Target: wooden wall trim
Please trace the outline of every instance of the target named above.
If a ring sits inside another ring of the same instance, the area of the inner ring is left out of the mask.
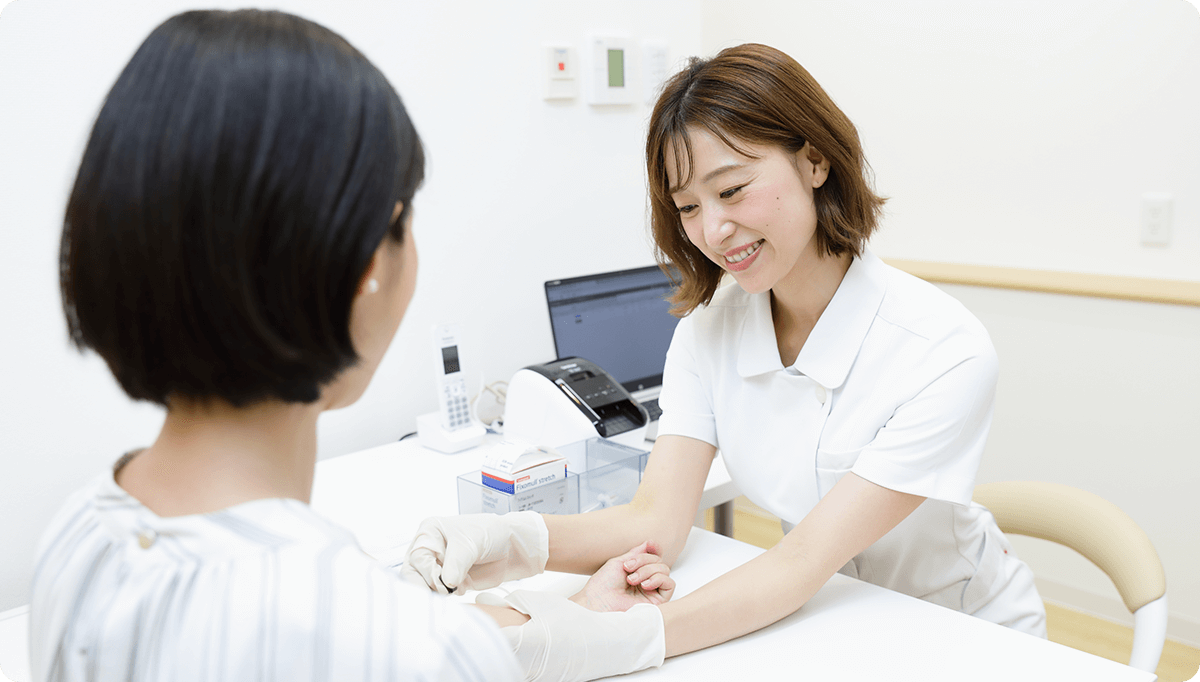
[[[1063,294],[1185,305],[1200,306],[1200,282],[1196,282],[1011,268],[896,259],[883,259],[894,267],[931,282],[1035,291]]]

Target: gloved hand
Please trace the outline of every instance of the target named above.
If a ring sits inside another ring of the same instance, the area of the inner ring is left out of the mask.
[[[544,571],[549,553],[548,531],[540,513],[528,511],[498,515],[485,513],[446,517],[435,517],[424,520],[407,552],[400,573],[403,578],[444,594],[464,589],[481,590],[496,586],[505,581],[528,577]]]
[[[520,590],[507,595],[503,602],[531,617],[524,625],[500,629],[513,647],[527,682],[580,682],[660,666],[665,659],[665,635],[663,618],[658,607],[650,604],[638,604],[623,612],[598,612],[589,610],[564,597],[549,593]],[[495,604],[499,599],[487,592],[478,596],[477,601]]]

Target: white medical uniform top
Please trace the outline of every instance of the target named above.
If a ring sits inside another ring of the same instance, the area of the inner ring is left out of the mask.
[[[33,584],[30,631],[31,664],[35,682],[155,680],[174,682],[226,681],[343,682],[406,680],[488,681],[521,679],[512,650],[493,622],[467,607],[408,584],[361,551],[351,533],[322,518],[303,502],[290,499],[257,500],[207,514],[161,518],[132,498],[106,474],[68,500],[43,537]]]
[[[659,435],[685,435],[719,447],[731,478],[751,501],[783,519],[788,526],[798,523],[848,471],[886,488],[929,498],[915,512],[841,570],[848,575],[971,614],[1008,592],[1001,601],[1023,601],[1041,614],[1041,603],[1028,600],[1031,579],[1014,588],[1013,573],[1026,568],[1014,555],[988,511],[971,503],[974,480],[991,421],[998,362],[985,328],[959,302],[932,285],[888,266],[867,250],[852,265],[791,367],[782,365],[773,326],[769,292],[750,296],[735,284],[720,288],[709,303],[679,322],[668,351],[660,403]],[[1000,622],[1014,620],[1005,608]]]

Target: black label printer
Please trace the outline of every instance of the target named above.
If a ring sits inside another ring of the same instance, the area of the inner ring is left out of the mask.
[[[649,418],[648,412],[612,376],[592,362],[582,358],[570,357],[539,365],[531,365],[516,372],[509,383],[505,403],[504,429],[505,439],[514,439],[537,445],[555,447],[599,436],[631,447],[644,448],[644,438]]]

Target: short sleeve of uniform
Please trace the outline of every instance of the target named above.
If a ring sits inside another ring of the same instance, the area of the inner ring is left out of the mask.
[[[945,340],[914,371],[925,379],[913,396],[899,405],[875,437],[862,451],[852,469],[856,475],[889,489],[964,505],[970,504],[976,475],[992,419],[998,364],[994,348],[986,335],[965,334]]]
[[[686,436],[718,446],[716,424],[713,410],[711,389],[701,375],[697,360],[696,312],[678,322],[667,353],[663,376],[663,385],[658,404],[663,412],[659,419],[658,435],[679,435]]]

